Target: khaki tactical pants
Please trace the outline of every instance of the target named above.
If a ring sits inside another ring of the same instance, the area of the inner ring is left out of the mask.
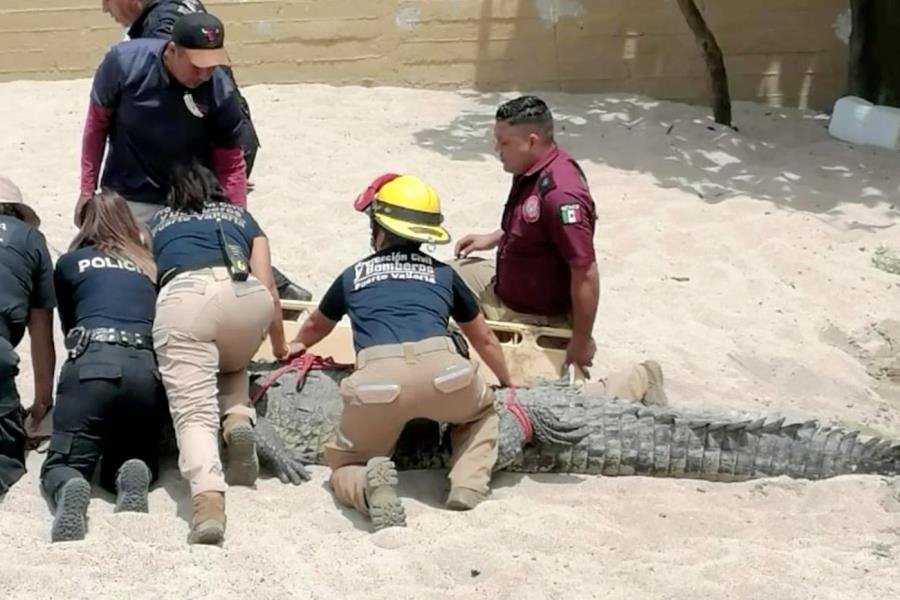
[[[255,423],[255,412],[249,405],[249,377],[246,368],[265,337],[274,313],[274,302],[268,290],[252,275],[244,282],[232,281],[225,267],[213,267],[179,274],[159,292],[153,335],[159,368],[167,394],[179,449],[179,466],[182,476],[189,481],[192,496],[202,492],[227,490],[217,446],[221,419],[230,414],[245,415]]]
[[[480,258],[462,258],[453,260],[448,263],[460,276],[474,294],[480,305],[486,319],[491,320],[511,322],[537,326],[554,327],[571,329],[571,320],[568,314],[549,316],[537,315],[517,312],[504,305],[495,292],[495,280],[496,266],[494,261]]]
[[[496,269],[495,262],[481,258],[465,258],[452,260],[448,264],[452,266],[475,295],[486,319],[491,320],[511,322],[529,325],[571,329],[571,315],[544,316],[517,312],[505,306],[496,294],[494,281]],[[639,364],[633,364],[629,368],[618,371],[598,380],[586,384],[585,391],[602,396],[614,396],[626,399],[641,400],[649,389],[649,379],[647,369]]]
[[[422,418],[453,424],[450,431],[452,448],[449,477],[452,488],[463,487],[487,494],[493,466],[496,462],[499,418],[495,410],[493,393],[483,380],[474,364],[456,353],[449,338],[435,337],[412,343],[382,345],[364,349],[357,355],[357,370],[340,384],[344,405],[339,427],[335,435],[325,446],[325,459],[332,472],[330,482],[338,501],[368,515],[365,497],[365,463],[375,456],[390,456],[405,424],[413,419]]]

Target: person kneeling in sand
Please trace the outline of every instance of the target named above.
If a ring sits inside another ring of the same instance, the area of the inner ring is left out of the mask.
[[[597,350],[592,334],[600,293],[599,277],[593,241],[597,213],[586,179],[578,163],[555,143],[552,112],[542,100],[534,96],[524,96],[505,103],[498,108],[494,130],[495,142],[504,170],[513,174],[512,186],[505,206],[500,229],[488,234],[464,236],[455,247],[456,260],[450,262],[477,297],[487,319],[570,329],[572,334],[567,346],[564,370],[573,365],[587,372]],[[593,393],[639,400],[655,404],[665,404],[662,370],[658,362],[650,360],[610,375],[593,384]],[[498,249],[496,262],[470,257],[471,252]]]
[[[178,443],[180,472],[189,482],[193,508],[189,543],[218,544],[224,540],[226,522],[225,495],[228,485],[254,485],[259,469],[253,427],[256,415],[249,403],[249,364],[268,333],[276,359],[287,356],[278,292],[272,274],[268,238],[249,212],[229,202],[214,174],[198,163],[175,167],[167,207],[156,214],[149,224],[159,275],[158,292],[153,338]],[[227,467],[223,472],[218,443],[220,427],[228,453]]]
[[[86,513],[91,493],[90,481],[101,455],[100,485],[117,496],[115,511],[148,512],[148,486],[158,475],[159,442],[166,411],[166,399],[153,350],[152,330],[156,297],[156,267],[138,222],[132,215],[124,199],[114,192],[105,192],[86,200],[79,215],[80,229],[67,252],[57,260],[54,276],[59,313],[69,355],[60,373],[51,441],[41,472],[41,484],[56,509],[50,535],[53,542],[80,540],[86,535]]]
[[[330,482],[338,501],[370,516],[375,529],[405,525],[405,513],[394,489],[398,474],[389,456],[407,421],[422,418],[451,424],[450,491],[445,505],[454,510],[471,510],[488,495],[492,468],[496,460],[499,419],[494,407],[493,393],[472,362],[461,355],[449,336],[448,323],[451,316],[504,387],[512,384],[500,344],[483,319],[474,296],[454,270],[420,250],[421,243],[448,244],[450,236],[443,227],[439,199],[432,188],[412,175],[389,175],[377,179],[359,199],[356,208],[369,214],[373,254],[346,269],[334,282],[289,346],[291,355],[300,354],[327,336],[346,313],[350,319],[357,359],[355,372],[340,384],[344,405],[338,430],[325,447],[324,458],[332,471]]]
[[[34,399],[29,412],[36,427],[51,408],[53,378],[56,360],[53,336],[53,309],[56,305],[53,283],[53,267],[45,238],[39,230],[40,219],[33,209],[25,203],[20,190],[12,181],[0,174],[0,498],[25,474],[26,431],[23,420],[23,411],[15,382],[19,369],[19,357],[15,351],[27,328],[31,342],[31,352],[34,377]]]

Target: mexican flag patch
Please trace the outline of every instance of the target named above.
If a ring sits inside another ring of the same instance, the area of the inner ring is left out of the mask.
[[[560,220],[564,224],[576,224],[582,222],[582,210],[580,204],[566,204],[559,207]]]

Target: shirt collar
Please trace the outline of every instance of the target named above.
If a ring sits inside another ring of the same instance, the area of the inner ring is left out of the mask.
[[[548,166],[554,159],[558,157],[560,151],[558,146],[554,143],[541,159],[540,159],[527,171],[522,176],[528,177],[534,175]]]
[[[128,32],[128,36],[130,39],[134,39],[142,37],[144,23],[152,9],[158,4],[160,0],[147,0],[142,11],[129,28]]]

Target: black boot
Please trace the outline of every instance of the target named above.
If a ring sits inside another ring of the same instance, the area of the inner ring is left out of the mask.
[[[66,482],[58,491],[56,497],[56,509],[51,531],[51,538],[52,542],[84,540],[86,531],[86,515],[91,493],[91,487],[88,481],[80,477],[74,477]]]
[[[151,471],[144,462],[138,459],[130,459],[121,465],[117,473],[116,481],[117,493],[117,498],[114,512],[135,512],[148,513],[148,494],[151,477]]]
[[[292,282],[281,272],[273,266],[272,270],[275,282],[277,288],[281,299],[290,300],[308,301],[312,299],[312,294],[308,291]],[[295,321],[299,318],[301,311],[291,310],[283,310],[283,319]]]

